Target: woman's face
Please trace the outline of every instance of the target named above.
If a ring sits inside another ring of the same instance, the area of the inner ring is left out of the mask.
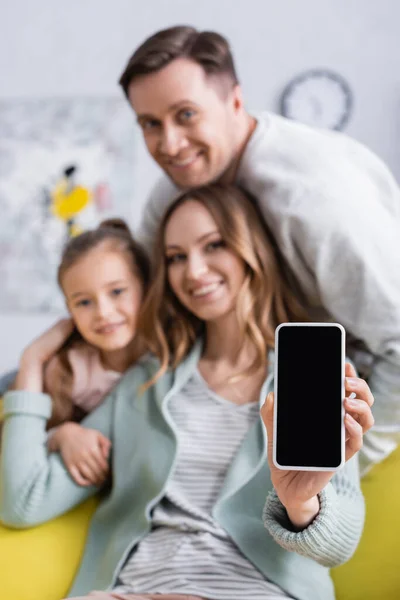
[[[178,207],[171,215],[166,225],[164,241],[168,278],[171,288],[181,303],[192,313],[200,319],[209,322],[220,320],[235,309],[237,297],[245,277],[245,262],[226,245],[214,219],[206,207],[196,200],[188,200]]]

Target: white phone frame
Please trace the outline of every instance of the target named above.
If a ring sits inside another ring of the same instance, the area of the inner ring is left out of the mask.
[[[312,471],[336,471],[340,469],[345,462],[345,430],[344,421],[345,411],[344,407],[345,389],[345,330],[343,326],[338,323],[329,322],[307,323],[289,323],[281,323],[275,330],[275,353],[274,376],[274,408],[273,421],[274,425],[273,436],[273,462],[276,467],[281,470]],[[276,455],[277,437],[277,413],[279,400],[277,387],[278,377],[278,343],[279,333],[282,328],[293,327],[299,327],[336,327],[340,329],[341,333],[341,352],[342,356],[341,365],[342,394],[341,411],[342,415],[341,422],[341,459],[340,464],[333,467],[289,466],[291,465],[282,465],[278,463]]]

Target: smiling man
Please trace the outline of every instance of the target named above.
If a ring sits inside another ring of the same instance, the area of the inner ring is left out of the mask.
[[[199,186],[220,178],[232,179],[240,155],[255,125],[255,119],[244,111],[240,88],[237,83],[235,74],[231,65],[226,65],[227,72],[221,79],[216,75],[208,75],[201,65],[185,58],[177,58],[160,71],[137,79],[129,85],[128,92],[129,99],[136,112],[139,125],[141,126],[149,152],[171,179],[181,188]]]
[[[400,433],[400,191],[392,175],[382,161],[363,145],[340,133],[311,128],[270,113],[251,114],[246,110],[228,42],[219,33],[200,32],[191,27],[179,26],[158,32],[146,40],[132,55],[120,79],[120,83],[136,115],[150,153],[166,175],[157,184],[148,202],[140,231],[141,240],[150,248],[158,225],[166,208],[180,191],[219,180],[238,183],[256,198],[267,223],[275,237],[288,269],[316,320],[336,320],[345,327],[353,350],[349,350],[362,374],[369,374],[369,383],[375,397],[375,428],[365,436],[361,459],[363,472],[391,452],[397,444]]]

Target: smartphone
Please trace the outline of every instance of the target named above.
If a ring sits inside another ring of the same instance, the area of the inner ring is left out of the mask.
[[[273,451],[273,462],[278,468],[286,470],[336,471],[344,463],[345,457],[344,401],[345,333],[344,327],[337,323],[285,323],[278,326],[275,333],[274,428]]]

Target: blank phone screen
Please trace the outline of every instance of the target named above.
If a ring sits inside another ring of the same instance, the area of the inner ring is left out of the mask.
[[[282,326],[278,332],[277,367],[277,418],[276,441],[276,459],[280,466],[335,468],[341,464],[342,429],[342,360],[342,330],[336,326],[300,326]]]

